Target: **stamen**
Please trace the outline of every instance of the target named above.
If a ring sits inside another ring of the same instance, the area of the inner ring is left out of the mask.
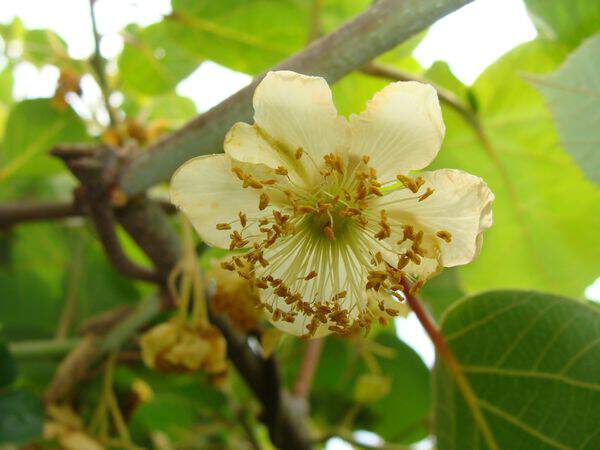
[[[452,239],[452,236],[450,232],[443,230],[436,232],[436,236],[437,236],[442,239],[447,243],[451,243]]]

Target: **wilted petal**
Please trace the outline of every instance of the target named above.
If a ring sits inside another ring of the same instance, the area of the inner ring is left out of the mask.
[[[432,86],[414,81],[391,83],[380,91],[368,102],[366,110],[359,115],[350,117],[351,142],[350,153],[358,156],[367,155],[371,158],[369,164],[377,170],[377,175],[382,182],[394,180],[396,174],[424,168],[435,158],[441,145],[445,130],[436,91]]]

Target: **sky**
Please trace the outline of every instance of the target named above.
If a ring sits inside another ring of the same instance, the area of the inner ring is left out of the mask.
[[[424,39],[416,49],[415,56],[422,66],[427,67],[436,60],[445,60],[459,79],[468,84],[472,83],[486,67],[504,53],[520,43],[533,39],[536,32],[527,15],[522,0],[476,0],[471,4],[445,17],[432,26]],[[92,54],[93,44],[87,0],[1,0],[0,23],[10,22],[16,14],[28,28],[48,28],[54,30],[67,42],[70,54],[74,57],[82,58]],[[102,54],[108,58],[116,56],[122,47],[121,29],[130,22],[146,25],[157,21],[170,12],[170,0],[97,0],[96,13],[99,31],[102,36],[101,47]],[[207,110],[249,83],[250,77],[210,62],[205,62],[177,87],[177,92],[192,99],[200,111]],[[59,71],[50,67],[39,70],[27,63],[17,67],[15,93],[19,98],[26,98],[52,95]],[[413,347],[430,368],[434,362],[434,348],[412,313],[408,318],[396,320],[396,329],[399,337]],[[92,82],[84,80],[84,100],[91,103],[99,101],[99,91]],[[588,297],[600,301],[600,278],[585,291]],[[327,450],[344,450],[352,448],[339,439],[332,439]],[[377,436],[359,432],[355,438],[371,444],[378,444]],[[414,448],[427,449],[432,445],[427,440]]]

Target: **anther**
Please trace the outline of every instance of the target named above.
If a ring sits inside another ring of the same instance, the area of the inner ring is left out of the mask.
[[[264,193],[261,193],[259,201],[259,210],[263,210],[268,206],[269,202],[269,198],[267,194],[263,192]]]
[[[452,240],[452,236],[450,232],[443,230],[436,232],[436,236],[437,236],[442,239],[447,243],[450,243]]]
[[[216,225],[216,229],[219,230],[227,230],[231,229],[231,227],[229,223],[217,223]]]
[[[419,202],[423,201],[433,194],[434,193],[434,189],[430,188],[427,188],[426,192],[420,196],[419,196],[418,200]]]

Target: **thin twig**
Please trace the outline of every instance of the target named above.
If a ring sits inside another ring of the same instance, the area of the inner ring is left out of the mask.
[[[142,266],[141,266],[129,259],[121,245],[116,230],[116,222],[112,210],[108,204],[99,202],[90,206],[90,216],[94,223],[97,233],[109,260],[123,275],[149,282],[160,283],[163,281],[159,273]]]
[[[407,301],[421,324],[430,338],[436,349],[437,353],[451,372],[458,388],[462,394],[485,441],[490,450],[498,450],[499,448],[494,436],[479,406],[476,395],[465,375],[460,364],[447,344],[440,331],[434,323],[434,321],[423,306],[418,298],[410,293],[410,288],[406,280],[403,280],[404,291]]]
[[[81,214],[81,208],[73,201],[68,202],[48,202],[44,203],[38,202],[26,202],[12,203],[0,205],[0,228],[8,227],[21,222],[26,222],[49,219],[62,219],[77,216]]]
[[[100,36],[98,31],[95,13],[95,6],[96,0],[89,0],[91,22],[94,41],[94,53],[92,56],[90,61],[97,81],[101,91],[105,107],[109,117],[110,125],[114,128],[117,123],[117,119],[116,114],[110,103],[110,90],[106,70],[106,62],[102,56],[100,50]]]
[[[298,375],[292,391],[295,396],[306,399],[309,395],[312,382],[314,376],[321,356],[324,338],[310,340],[308,341]]]

